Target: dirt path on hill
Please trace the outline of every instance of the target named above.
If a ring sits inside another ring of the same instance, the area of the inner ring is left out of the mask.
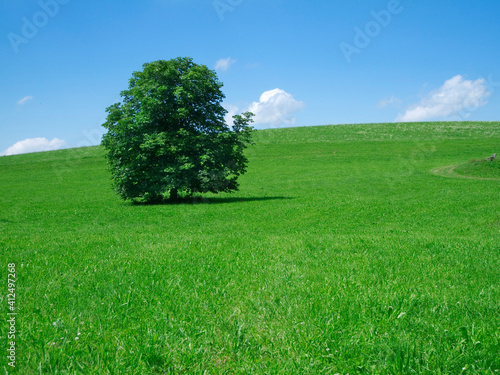
[[[460,165],[450,165],[452,166],[447,166],[439,167],[432,169],[430,172],[435,175],[443,177],[454,178],[470,179],[483,180],[490,180],[499,181],[500,179],[496,178],[485,178],[470,176],[461,175],[455,172],[455,168],[459,166]]]

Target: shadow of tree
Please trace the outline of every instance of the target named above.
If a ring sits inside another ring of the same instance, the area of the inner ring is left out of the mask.
[[[220,204],[224,203],[247,202],[263,201],[276,200],[288,200],[295,199],[291,197],[277,196],[271,196],[267,197],[224,197],[226,198],[218,197],[202,198],[197,201],[195,197],[195,203]]]
[[[193,197],[181,197],[175,200],[165,199],[161,201],[149,202],[132,202],[131,205],[144,206],[169,205],[173,205],[214,204],[234,203],[239,202],[252,202],[261,201],[280,200],[284,200],[295,199],[291,197],[278,196],[256,197],[210,197],[208,198],[200,196],[195,196]]]

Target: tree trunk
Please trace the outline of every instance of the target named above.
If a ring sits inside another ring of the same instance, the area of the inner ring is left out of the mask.
[[[178,199],[178,190],[176,189],[171,189],[169,195],[169,199],[172,201],[177,201]]]

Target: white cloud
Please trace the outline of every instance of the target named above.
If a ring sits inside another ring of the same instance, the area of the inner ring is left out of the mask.
[[[215,70],[226,71],[228,70],[230,66],[234,64],[237,60],[232,59],[229,57],[225,59],[221,59],[217,61],[215,66]]]
[[[260,97],[259,102],[253,102],[247,110],[255,114],[254,122],[256,124],[276,126],[283,125],[293,125],[296,120],[293,116],[293,113],[303,107],[304,103],[294,99],[292,95],[277,87],[276,89],[264,92]]]
[[[238,114],[238,107],[233,105],[227,104],[229,105],[224,105],[224,108],[228,111],[226,115],[225,116],[225,122],[230,126],[234,125],[233,124],[233,120],[232,116]]]
[[[19,105],[23,105],[27,103],[29,101],[33,99],[33,96],[25,96],[25,97],[21,99],[16,103]]]
[[[395,121],[400,122],[422,121],[438,117],[459,116],[462,111],[466,112],[464,116],[468,118],[469,112],[479,107],[487,104],[486,97],[491,94],[487,89],[484,79],[470,80],[464,80],[461,75],[457,75],[448,80],[439,88],[432,91],[428,94],[418,103],[409,107],[404,114],[399,114]]]
[[[383,108],[389,105],[395,104],[399,104],[402,102],[401,99],[398,98],[392,95],[390,98],[384,98],[379,101],[377,105],[378,108]]]
[[[12,146],[7,149],[2,155],[3,156],[36,152],[56,150],[62,148],[66,145],[66,141],[56,138],[55,138],[50,141],[45,138],[32,138],[21,141],[16,143]]]

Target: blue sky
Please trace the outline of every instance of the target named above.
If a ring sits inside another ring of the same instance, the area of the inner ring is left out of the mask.
[[[119,92],[127,88],[132,72],[141,69],[144,62],[190,55],[196,62],[217,70],[226,98],[224,104],[231,114],[248,110],[256,112],[256,128],[353,123],[453,120],[500,121],[500,2],[496,0],[473,1],[455,0],[387,0],[377,1],[317,0],[145,0],[141,1],[17,0],[13,1],[1,0],[0,5],[0,75],[2,87],[0,91],[0,155],[99,144],[106,107],[120,100]]]

